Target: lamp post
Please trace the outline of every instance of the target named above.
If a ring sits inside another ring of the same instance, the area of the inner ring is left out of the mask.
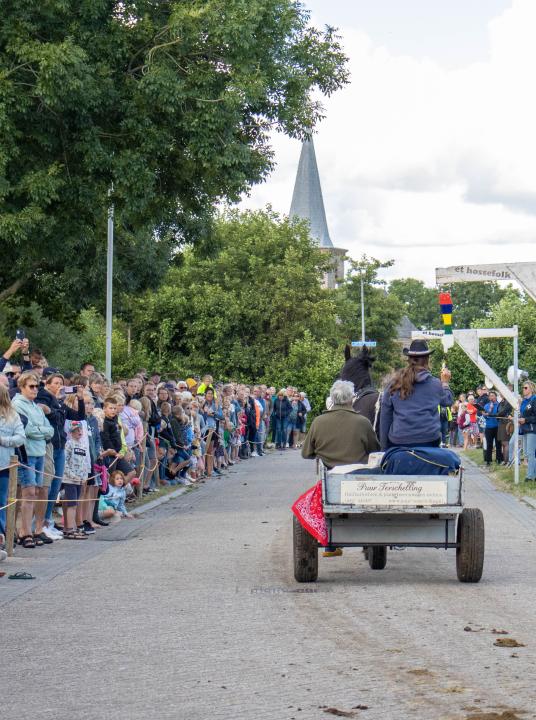
[[[361,335],[362,343],[365,344],[365,315],[364,296],[364,292],[363,271],[361,267],[360,272],[360,280],[361,302]]]
[[[110,203],[108,211],[107,238],[107,266],[106,289],[106,321],[105,330],[106,334],[105,357],[105,373],[107,378],[111,383],[112,377],[112,307],[113,285],[113,254],[114,232],[114,208],[113,203]],[[109,198],[113,191],[113,184],[108,192]]]

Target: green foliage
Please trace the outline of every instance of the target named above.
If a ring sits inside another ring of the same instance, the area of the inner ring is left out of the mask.
[[[403,305],[404,309],[404,313],[413,323],[418,329],[431,329],[438,328],[441,323],[440,313],[438,305],[438,294],[435,289],[426,287],[422,281],[414,278],[405,278],[391,281],[389,285],[389,293],[395,295]]]
[[[376,351],[377,361],[374,366],[375,376],[380,377],[400,363],[400,346],[396,343],[397,327],[403,317],[403,305],[395,295],[386,292],[384,281],[378,278],[378,270],[392,266],[393,261],[384,262],[364,256],[359,262],[351,261],[346,281],[338,290],[338,304],[339,330],[344,341],[361,340],[361,272],[363,276],[364,287],[366,339],[377,341]]]
[[[438,376],[444,361],[452,374],[450,386],[455,396],[470,390],[475,391],[476,387],[483,382],[482,374],[461,348],[456,343],[445,355],[442,345],[440,341],[432,341],[429,346],[435,350],[431,358],[431,368],[433,373]]]
[[[505,295],[507,291],[495,282],[460,282],[444,287],[451,292],[453,304],[453,326],[462,330],[471,327],[478,320],[483,320],[490,317],[493,308]],[[393,280],[389,286],[389,292],[397,296],[404,305],[404,312],[417,327],[423,329],[440,329],[442,325],[441,314],[438,300],[439,294],[438,289],[426,287],[422,281],[412,278]]]
[[[335,352],[333,347],[327,341],[315,339],[310,331],[306,330],[301,338],[296,339],[292,343],[287,357],[276,363],[270,377],[266,378],[267,382],[274,383],[279,387],[285,387],[290,384],[306,392],[312,407],[311,418],[321,413],[325,408],[325,400],[329,393],[330,388],[341,368],[341,352]]]
[[[322,116],[322,107],[314,98],[318,92],[328,95],[347,82],[346,60],[333,29],[318,30],[308,26],[309,14],[298,0],[180,0],[159,3],[152,0],[46,0],[19,0],[1,5],[0,44],[0,242],[9,261],[0,267],[0,300],[21,290],[55,316],[102,301],[102,277],[105,259],[106,217],[110,201],[115,205],[117,255],[116,280],[119,291],[134,293],[157,284],[178,246],[204,236],[217,203],[224,199],[237,200],[250,186],[266,177],[273,164],[269,136],[273,128],[293,136],[304,136]]]
[[[483,320],[491,317],[493,309],[505,295],[508,291],[500,286],[497,282],[460,282],[451,284],[448,288],[450,290],[453,303],[453,324],[455,328],[464,329],[476,326],[477,320],[480,327],[484,327]],[[439,322],[441,322],[441,317],[439,313]],[[517,293],[514,289],[512,292]]]
[[[77,370],[83,362],[93,362],[97,368],[105,368],[105,323],[103,317],[93,308],[81,311],[78,317],[74,328],[46,317],[38,304],[32,303],[28,306],[19,304],[12,299],[2,307],[0,318],[1,333],[0,338],[1,347],[5,349],[9,346],[15,336],[16,329],[21,326],[30,340],[32,348],[39,348],[47,359],[50,366],[57,367],[63,370]],[[126,334],[120,322],[115,321],[112,339],[114,375],[119,375],[133,369],[139,358],[128,358]]]
[[[481,327],[512,327],[518,324],[519,332],[519,366],[529,371],[531,378],[536,378],[536,346],[534,340],[536,336],[536,305],[533,300],[525,296],[521,297],[516,290],[510,289],[493,309],[490,317],[481,323]],[[507,339],[485,341],[481,342],[483,356],[490,365],[505,378],[508,366],[513,365],[512,339]]]
[[[148,293],[133,305],[136,345],[147,349],[148,364],[163,371],[186,368],[191,372],[210,372],[220,377],[246,379],[268,377],[279,361],[287,357],[293,342],[309,330],[313,338],[337,345],[337,332],[334,293],[322,287],[322,277],[330,261],[310,239],[305,223],[290,222],[269,210],[265,212],[230,213],[219,218],[214,227],[213,254],[201,257],[190,250],[184,253],[180,266],[171,269],[157,293]]]

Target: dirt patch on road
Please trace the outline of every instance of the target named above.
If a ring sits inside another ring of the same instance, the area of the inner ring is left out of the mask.
[[[493,644],[498,647],[505,647],[510,648],[525,647],[525,645],[512,638],[498,638]]]
[[[427,669],[423,668],[417,668],[415,669],[411,669],[407,671],[408,673],[418,677],[423,676],[432,676],[433,674],[432,672]]]
[[[333,707],[325,708],[323,712],[339,717],[352,718],[356,717],[357,713],[350,710],[350,711],[341,710],[341,709]]]
[[[501,713],[493,712],[486,712],[473,714],[466,716],[466,720],[522,720],[522,718],[513,711],[505,711]]]

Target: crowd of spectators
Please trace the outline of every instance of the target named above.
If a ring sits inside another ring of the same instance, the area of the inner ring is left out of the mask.
[[[473,391],[462,393],[450,408],[440,408],[443,446],[460,447],[466,450],[479,447],[483,449],[485,463],[489,466],[494,462],[499,465],[512,465],[514,457],[514,447],[515,443],[513,409],[509,402],[493,389],[489,389],[484,385],[480,385]],[[536,385],[526,378],[521,385],[521,396],[519,426],[519,452],[527,467],[526,481],[536,481]]]
[[[22,337],[15,340],[0,359],[0,527],[1,559],[4,555],[10,457],[18,455],[17,522],[17,542],[30,549],[62,539],[83,540],[111,522],[132,517],[128,504],[167,485],[191,485],[213,475],[221,476],[234,464],[264,455],[266,450],[301,447],[304,440],[308,413],[311,409],[306,394],[291,386],[279,390],[263,385],[215,382],[210,374],[179,380],[141,369],[134,376],[110,382],[88,361],[76,372],[51,368],[43,354]]]

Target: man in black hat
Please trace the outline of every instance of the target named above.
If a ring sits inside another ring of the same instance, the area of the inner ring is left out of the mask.
[[[413,340],[409,349],[403,349],[408,361],[407,366],[396,373],[383,394],[381,407],[380,426],[380,442],[383,450],[393,446],[413,447],[418,446],[439,446],[441,441],[441,430],[439,408],[452,406],[453,397],[448,384],[451,376],[450,371],[444,368],[439,379],[432,375],[429,368],[429,358],[433,352],[424,340]]]

